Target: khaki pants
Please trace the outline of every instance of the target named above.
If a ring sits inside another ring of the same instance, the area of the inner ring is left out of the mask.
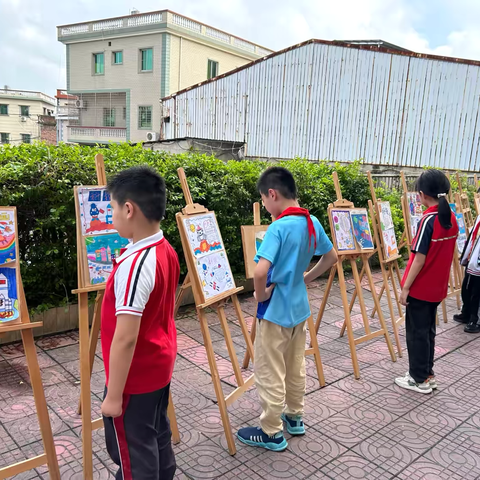
[[[283,430],[283,424],[281,418],[282,411],[290,416],[303,415],[304,411],[304,399],[306,387],[305,358],[306,334],[306,321],[293,328],[286,328],[265,320],[257,321],[255,345],[255,360],[254,365],[255,381],[263,412],[260,418],[261,429],[268,435],[273,435]]]

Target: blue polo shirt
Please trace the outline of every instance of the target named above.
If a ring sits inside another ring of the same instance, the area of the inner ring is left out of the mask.
[[[307,221],[306,217],[289,215],[273,222],[269,227],[255,258],[256,263],[261,257],[272,263],[271,273],[271,281],[275,286],[270,300],[263,315],[263,319],[287,328],[292,328],[306,320],[311,314],[309,304],[307,290],[304,280],[304,275],[314,255],[319,256],[328,253],[333,247],[322,226],[316,217],[311,216],[316,232],[316,250],[312,237],[309,249],[309,243]]]

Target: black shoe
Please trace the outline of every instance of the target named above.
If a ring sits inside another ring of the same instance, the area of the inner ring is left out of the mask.
[[[468,333],[480,333],[480,323],[477,321],[471,321],[465,326],[464,331]]]
[[[470,319],[469,316],[466,316],[462,313],[458,314],[456,314],[453,316],[453,320],[459,323],[468,324]]]

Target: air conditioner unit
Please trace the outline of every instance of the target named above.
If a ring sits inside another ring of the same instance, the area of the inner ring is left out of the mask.
[[[156,132],[148,132],[147,131],[146,136],[147,141],[151,142],[156,141],[159,139],[159,134]]]
[[[20,118],[21,122],[25,122],[27,121],[27,117],[25,116],[21,116]]]
[[[75,107],[78,108],[87,108],[87,102],[83,100],[75,100]]]

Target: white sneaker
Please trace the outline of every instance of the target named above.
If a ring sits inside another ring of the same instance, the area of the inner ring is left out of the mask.
[[[432,388],[429,383],[428,380],[422,383],[418,383],[411,377],[408,372],[404,377],[397,377],[394,382],[400,387],[406,389],[415,391],[419,393],[426,394],[432,393]]]
[[[438,384],[437,384],[435,376],[430,376],[427,380],[427,381],[430,386],[432,390],[437,390],[438,388]]]

